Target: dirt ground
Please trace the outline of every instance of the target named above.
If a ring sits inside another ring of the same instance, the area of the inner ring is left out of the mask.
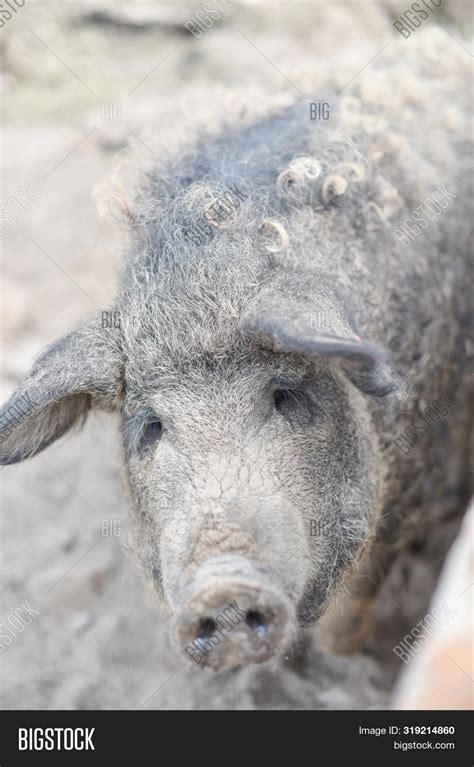
[[[225,101],[234,108],[242,91],[253,102],[270,93],[285,101],[297,96],[295,88],[308,92],[337,49],[343,60],[333,78],[344,85],[395,35],[391,22],[406,4],[369,2],[314,2],[236,3],[221,22],[198,39],[186,33],[182,24],[197,7],[183,3],[35,2],[29,0],[0,31],[3,61],[2,205],[25,183],[37,198],[27,212],[16,219],[3,235],[3,324],[2,401],[6,399],[27,370],[38,350],[112,296],[124,238],[114,221],[99,219],[92,191],[136,145],[146,157],[150,134],[164,159],[176,144],[180,128],[209,120]],[[439,508],[436,536],[420,550],[402,555],[377,595],[377,625],[367,651],[348,658],[332,658],[319,649],[316,631],[308,633],[280,664],[264,668],[256,667],[217,676],[187,668],[168,644],[166,619],[134,568],[126,549],[126,503],[120,471],[117,424],[106,415],[89,419],[82,433],[71,433],[33,460],[4,470],[2,488],[2,589],[0,616],[2,621],[25,602],[38,614],[1,654],[1,708],[89,709],[180,708],[242,709],[285,708],[381,708],[387,706],[399,666],[391,648],[425,613],[445,552],[457,529],[456,508]],[[468,25],[468,3],[459,2],[454,17],[440,11],[440,21],[455,34]]]

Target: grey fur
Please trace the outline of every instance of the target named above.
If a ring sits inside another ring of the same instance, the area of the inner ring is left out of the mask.
[[[234,562],[234,576],[251,560],[256,576],[286,596],[304,624],[324,614],[343,583],[351,589],[347,632],[359,633],[359,614],[396,550],[428,528],[430,504],[445,492],[457,493],[461,512],[469,489],[463,464],[468,463],[467,354],[470,330],[468,180],[469,138],[468,60],[461,47],[436,28],[418,33],[417,48],[395,43],[379,65],[331,100],[331,121],[310,124],[307,100],[257,123],[197,138],[192,149],[176,158],[167,176],[155,168],[141,183],[130,225],[130,242],[119,294],[111,310],[120,312],[120,328],[102,328],[98,316],[45,352],[3,410],[6,415],[18,398],[28,395],[35,406],[12,421],[4,414],[3,463],[16,462],[37,453],[95,406],[116,410],[122,417],[127,475],[131,492],[133,545],[146,572],[173,612],[205,569],[210,579],[218,577],[224,562]],[[441,391],[459,404],[413,455],[403,456],[392,441]],[[457,198],[408,249],[393,236],[393,231],[442,182]],[[201,242],[193,235],[206,219],[203,212],[231,188],[239,190],[230,225],[209,225]],[[407,376],[417,393],[400,413],[391,394]],[[164,430],[156,447],[139,448],[150,417],[160,420]],[[274,389],[290,391],[277,413],[272,398]],[[321,522],[325,535],[311,537],[311,520]],[[329,327],[314,327],[313,316],[329,317]]]

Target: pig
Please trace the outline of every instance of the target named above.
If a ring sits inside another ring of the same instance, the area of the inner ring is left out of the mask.
[[[363,647],[370,630],[373,599],[396,554],[432,532],[431,508],[446,497],[454,498],[459,517],[468,500],[468,356],[471,340],[468,190],[469,172],[469,61],[462,47],[438,29],[429,29],[413,41],[394,42],[373,64],[337,92],[325,82],[325,110],[314,109],[318,97],[305,98],[253,120],[251,116],[198,136],[164,166],[159,162],[144,175],[131,204],[123,271],[115,300],[105,311],[119,321],[103,322],[103,312],[92,316],[43,351],[1,413],[1,463],[17,463],[40,452],[98,408],[119,417],[130,509],[130,543],[144,572],[170,613],[173,642],[190,664],[219,671],[278,659],[303,628],[319,621],[321,640],[333,653],[349,653]],[[319,112],[330,119],[310,119]]]

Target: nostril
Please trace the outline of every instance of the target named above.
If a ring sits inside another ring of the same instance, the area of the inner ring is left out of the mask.
[[[192,590],[192,583],[187,586],[187,609],[181,609],[174,618],[171,637],[177,642],[186,659],[204,668],[215,670],[223,670],[239,668],[248,663],[263,663],[280,654],[292,637],[291,627],[295,619],[294,607],[284,594],[273,588],[261,588],[259,579],[251,580],[239,577],[229,578],[224,571],[223,578],[206,580],[206,571],[199,575],[199,589]]]
[[[201,620],[199,626],[198,633],[198,637],[208,637],[212,636],[215,632],[217,628],[216,622],[211,618],[208,617]]]
[[[246,622],[250,629],[256,633],[259,638],[263,638],[265,635],[265,620],[263,616],[260,612],[251,610],[246,613]]]

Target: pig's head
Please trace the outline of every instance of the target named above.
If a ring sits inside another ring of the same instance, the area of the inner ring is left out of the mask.
[[[395,386],[389,369],[378,349],[358,337],[341,298],[321,275],[297,279],[283,271],[258,286],[237,287],[232,272],[225,278],[217,268],[188,280],[185,290],[171,283],[125,292],[113,311],[120,311],[120,322],[104,323],[100,315],[46,349],[28,375],[2,411],[2,463],[18,462],[42,450],[95,407],[121,413],[125,461],[132,500],[132,544],[146,571],[170,609],[173,634],[181,650],[199,665],[222,669],[266,660],[284,650],[297,626],[311,622],[322,614],[345,569],[354,561],[373,534],[379,508],[380,478],[377,469],[377,443],[367,404],[368,398],[386,395]]]

